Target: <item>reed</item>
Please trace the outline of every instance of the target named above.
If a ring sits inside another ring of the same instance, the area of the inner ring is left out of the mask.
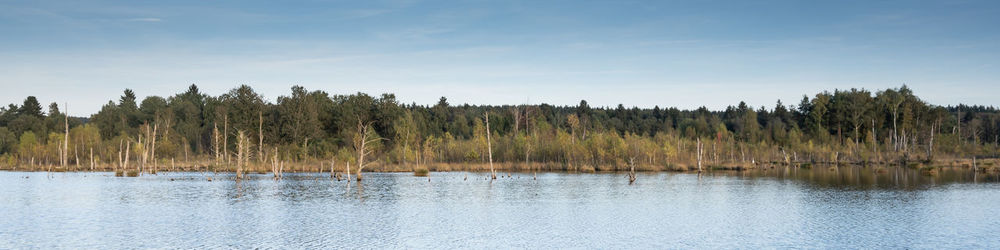
[[[419,167],[421,168],[417,168],[412,172],[414,172],[414,176],[423,177],[429,176],[430,170],[424,167]]]

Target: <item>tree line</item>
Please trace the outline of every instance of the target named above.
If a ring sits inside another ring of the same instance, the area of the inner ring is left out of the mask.
[[[907,86],[876,91],[861,89],[836,90],[803,97],[797,105],[786,105],[779,101],[772,107],[753,107],[741,102],[724,110],[626,107],[592,107],[584,100],[575,106],[533,105],[452,105],[444,96],[434,105],[401,104],[392,93],[373,96],[364,93],[335,94],[293,86],[290,94],[270,100],[244,84],[218,96],[205,95],[193,84],[186,91],[168,97],[150,96],[138,101],[134,90],[126,89],[120,97],[105,104],[100,111],[88,117],[66,117],[65,107],[53,102],[43,114],[40,101],[30,95],[20,105],[12,104],[0,109],[0,160],[7,166],[31,164],[66,165],[121,164],[122,158],[162,163],[176,160],[187,162],[203,160],[230,165],[233,157],[259,162],[275,160],[306,163],[315,161],[370,162],[380,165],[413,166],[443,164],[475,164],[493,161],[528,168],[544,165],[550,169],[617,170],[632,164],[648,169],[685,169],[703,161],[710,165],[738,165],[816,163],[896,163],[910,161],[932,162],[935,158],[996,157],[1000,140],[1000,112],[994,107],[961,105],[943,106],[929,104],[914,95]]]

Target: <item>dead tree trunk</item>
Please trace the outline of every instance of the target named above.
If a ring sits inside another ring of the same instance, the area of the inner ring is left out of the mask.
[[[702,158],[703,145],[699,137],[698,139],[697,137],[697,143],[696,148],[697,158],[698,172],[702,172],[703,171],[702,166]]]
[[[930,135],[928,143],[927,152],[927,159],[932,161],[933,157],[933,146],[935,134],[935,126],[937,122],[935,120],[935,122],[931,124],[930,131]]]
[[[224,114],[224,121],[223,142],[223,155],[227,165],[231,164],[230,163],[230,157],[228,153],[228,114]]]
[[[486,126],[486,130],[488,146],[489,162],[492,179],[496,179],[496,173],[493,165],[492,156],[492,149],[491,144],[489,120],[489,115],[487,111],[485,115]]]
[[[120,142],[119,148],[118,161],[117,167],[115,169],[116,172],[120,169],[124,170],[124,162],[123,153],[124,145],[124,140],[123,138]]]
[[[246,152],[248,151],[247,139],[245,134],[243,130],[238,130],[237,143],[237,161],[236,165],[237,179],[243,179],[244,164],[246,160],[247,156]]]
[[[265,161],[263,153],[263,134],[262,127],[263,121],[262,116],[262,112],[259,112],[259,130],[258,137],[259,141],[258,146],[258,153],[257,157],[259,162],[263,163]]]
[[[220,141],[219,135],[219,131],[217,127],[217,123],[213,123],[213,144],[216,164],[219,164],[221,161],[221,154],[219,141]]]
[[[68,163],[68,148],[69,136],[68,115],[68,103],[66,103],[64,109],[65,107],[64,122],[65,128],[65,132],[63,148],[62,153],[63,151],[62,160],[62,166],[65,168]]]
[[[274,153],[272,157],[272,162],[271,166],[274,177],[276,179],[280,178],[278,162],[278,151],[276,146],[274,149]]]
[[[354,141],[358,156],[358,168],[356,177],[358,181],[362,181],[362,171],[365,166],[364,159],[366,156],[372,154],[374,150],[369,146],[373,143],[383,139],[376,134],[373,134],[371,123],[372,122],[364,123],[359,116],[358,121],[357,134]]]
[[[152,135],[150,138],[150,145],[151,143],[150,152],[150,160],[152,163],[153,174],[157,172],[157,164],[155,156],[156,150],[156,137],[158,128],[158,124],[154,121],[154,125],[152,133]]]
[[[125,156],[123,165],[122,170],[124,172],[128,170],[128,166],[127,168],[129,162],[130,148],[131,142],[126,144]]]
[[[877,140],[877,136],[875,128],[875,121],[876,120],[872,119],[872,136],[873,144],[872,144],[875,161],[880,161],[880,158],[878,152],[879,145]]]
[[[628,174],[629,182],[629,184],[633,184],[635,182],[636,178],[635,166],[634,161],[634,157],[633,157],[629,159],[630,171]]]

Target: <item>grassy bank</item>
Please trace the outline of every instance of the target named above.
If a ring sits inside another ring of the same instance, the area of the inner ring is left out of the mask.
[[[842,162],[838,163],[820,162],[719,162],[703,163],[702,171],[735,171],[781,167],[807,168],[841,166],[873,167],[877,168],[894,166],[918,169],[951,168],[963,168],[986,172],[1000,172],[1000,159],[955,159],[939,159],[932,162],[909,162],[905,164],[882,162]],[[148,163],[144,166],[132,165],[126,168],[120,168],[114,164],[72,165],[65,167],[40,164],[0,165],[0,170],[9,171],[92,172],[118,172],[129,176],[136,175],[140,171],[144,173],[169,172],[234,172],[238,170],[231,164],[209,160],[196,160],[184,162],[159,161],[155,164]],[[494,170],[501,172],[580,172],[585,173],[615,171],[628,171],[629,166],[625,163],[614,165],[577,165],[561,163],[504,163],[493,163]],[[430,172],[465,171],[481,172],[490,171],[490,163],[445,163],[411,164],[386,164],[374,163],[365,167],[363,172],[413,172],[420,176]],[[326,161],[281,162],[281,171],[287,173],[314,172],[331,173],[331,163]],[[663,164],[645,164],[636,162],[636,171],[654,172],[663,171],[692,172],[698,171],[697,164],[682,162]],[[243,171],[250,173],[273,173],[271,163],[250,162]],[[348,169],[344,161],[333,166],[333,173],[343,173]],[[357,172],[357,164],[350,166],[352,172]]]

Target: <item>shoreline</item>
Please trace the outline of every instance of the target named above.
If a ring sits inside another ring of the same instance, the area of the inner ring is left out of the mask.
[[[701,172],[722,171],[744,171],[762,169],[787,168],[800,168],[805,169],[821,167],[851,167],[876,168],[896,167],[916,169],[961,168],[990,173],[995,172],[1000,173],[1000,159],[980,159],[974,162],[970,159],[949,159],[930,162],[910,162],[906,164],[887,162],[793,162],[789,164],[781,162],[733,163],[706,163]],[[176,172],[207,172],[238,173],[234,166],[215,165],[213,162],[199,161],[185,163],[139,167],[131,167],[124,169],[105,164],[90,166],[74,165],[63,167],[52,165],[16,166],[0,166],[0,171],[17,172],[129,172],[139,173]],[[629,166],[576,166],[560,163],[493,163],[496,172],[526,173],[539,172],[599,173],[630,172]],[[490,163],[433,163],[424,165],[381,164],[366,166],[363,173],[448,172],[490,172]],[[313,161],[307,162],[286,163],[281,173],[321,173],[344,174],[347,168],[343,165],[335,165],[331,172],[329,163]],[[679,164],[675,165],[659,166],[636,164],[635,172],[678,172],[699,173],[697,168]],[[273,174],[270,164],[251,163],[242,171],[246,173]],[[357,174],[356,166],[351,166],[351,174]]]

